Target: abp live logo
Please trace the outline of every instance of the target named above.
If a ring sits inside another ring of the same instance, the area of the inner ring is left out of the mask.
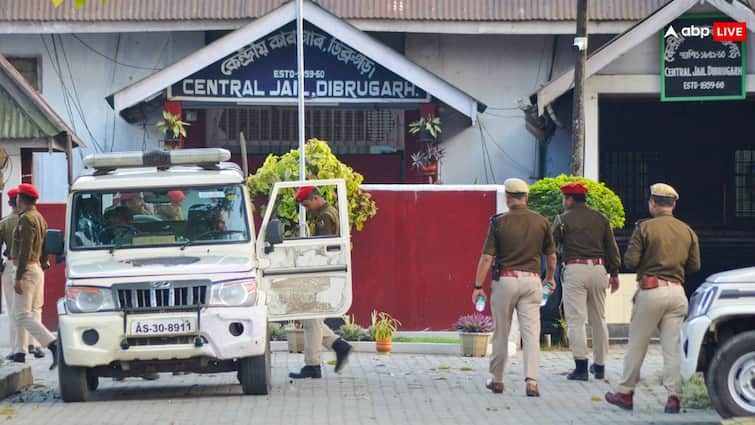
[[[713,27],[713,40],[720,42],[741,42],[746,41],[747,32],[746,23],[744,22],[714,22]]]

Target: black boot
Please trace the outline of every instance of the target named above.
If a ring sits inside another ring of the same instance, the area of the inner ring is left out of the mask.
[[[321,368],[320,366],[304,366],[299,373],[293,372],[289,373],[289,377],[293,379],[302,379],[309,378],[318,379],[322,377]]]
[[[339,373],[348,362],[348,359],[352,346],[347,342],[341,338],[339,338],[333,343],[332,347],[336,354],[336,359],[335,372]]]
[[[14,353],[13,356],[12,361],[16,363],[25,363],[25,359],[26,355],[25,353]]]
[[[590,366],[589,372],[593,374],[595,379],[597,379],[601,380],[605,378],[605,366],[594,363]]]
[[[57,341],[52,341],[48,346],[48,348],[51,352],[52,359],[52,363],[50,367],[49,366],[49,370],[53,370],[54,369],[58,366],[57,349]]]
[[[567,379],[570,380],[584,381],[588,381],[589,378],[588,373],[588,361],[585,359],[575,359],[575,363],[576,367],[574,371],[567,375]]]
[[[29,345],[28,350],[29,354],[31,354],[37,359],[46,357],[45,356],[45,354],[40,347],[36,347],[32,345]]]

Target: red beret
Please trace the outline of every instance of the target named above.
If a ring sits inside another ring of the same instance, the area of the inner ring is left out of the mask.
[[[574,182],[563,185],[560,189],[563,194],[586,194],[588,191],[588,189],[584,184]]]
[[[12,188],[7,191],[7,195],[9,198],[13,198],[17,197],[18,193],[18,189],[16,188]]]
[[[39,198],[39,194],[38,190],[34,187],[34,185],[26,183],[25,183],[18,185],[18,193],[21,194],[25,195],[32,198],[37,199]]]
[[[167,194],[171,201],[174,202],[180,202],[184,200],[185,196],[184,192],[180,191],[168,191]]]
[[[315,187],[311,186],[306,186],[299,188],[296,193],[295,198],[296,202],[301,202],[307,198],[315,189]]]

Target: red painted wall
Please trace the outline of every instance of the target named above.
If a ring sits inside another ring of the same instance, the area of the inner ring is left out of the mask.
[[[44,323],[49,329],[53,330],[57,329],[57,323],[58,323],[56,306],[57,300],[64,296],[65,278],[65,263],[56,263],[54,257],[50,258],[51,268],[45,272],[45,288],[44,305],[42,318]],[[47,221],[49,229],[55,229],[64,230],[65,226],[66,208],[65,204],[38,204],[38,209]]]
[[[388,312],[402,322],[404,330],[449,330],[459,315],[474,312],[474,307],[470,298],[474,275],[490,217],[496,211],[496,191],[383,191],[371,190],[379,212],[360,232],[354,230],[352,234],[353,248],[352,254],[354,299],[351,311],[362,325],[368,325],[371,311],[375,309]],[[65,278],[63,264],[56,264],[46,272],[45,306],[43,316],[44,323],[53,330],[57,325],[55,302],[63,295]],[[64,229],[65,206],[61,204],[46,204],[38,206],[51,228]]]
[[[490,217],[496,211],[496,192],[456,192],[370,191],[378,207],[378,214],[367,223],[362,231],[352,233],[353,249],[352,253],[354,298],[351,311],[362,326],[368,326],[372,309],[386,311],[401,321],[403,330],[449,330],[459,315],[474,312],[471,297],[473,280]]]

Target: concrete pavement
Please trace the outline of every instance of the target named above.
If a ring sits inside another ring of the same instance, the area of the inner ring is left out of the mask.
[[[641,385],[636,394],[634,412],[626,412],[607,404],[602,397],[620,373],[623,349],[613,346],[609,359],[607,381],[582,383],[569,382],[564,377],[573,364],[569,352],[543,352],[540,386],[542,398],[525,398],[521,369],[521,352],[515,356],[506,371],[506,389],[503,396],[493,394],[482,387],[487,375],[487,359],[432,355],[355,353],[341,376],[333,375],[331,366],[326,366],[324,379],[292,383],[287,377],[288,372],[302,366],[302,354],[273,353],[273,389],[270,395],[262,397],[243,396],[234,374],[172,376],[164,373],[159,381],[149,382],[131,378],[121,383],[102,377],[100,387],[87,404],[63,404],[57,393],[57,374],[46,371],[50,358],[31,361],[36,384],[26,391],[0,402],[0,420],[10,424],[128,424],[305,424],[309,425],[334,424],[396,425],[401,424],[557,424],[561,425],[636,424],[719,424],[721,419],[713,410],[686,410],[681,415],[665,415],[662,411],[666,395],[655,371],[660,370],[661,358],[658,347],[652,346],[646,361]],[[334,357],[329,353],[324,359],[329,360]]]

